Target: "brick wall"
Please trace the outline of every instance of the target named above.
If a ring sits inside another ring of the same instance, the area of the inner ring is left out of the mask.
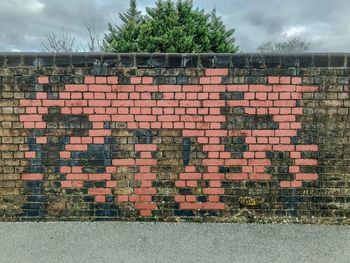
[[[349,223],[350,139],[349,113],[350,101],[349,97],[350,73],[347,54],[266,55],[248,54],[229,55],[127,54],[0,54],[0,153],[0,221],[25,220],[178,220],[228,222],[270,222]]]

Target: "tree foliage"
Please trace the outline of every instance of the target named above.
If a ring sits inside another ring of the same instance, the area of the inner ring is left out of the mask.
[[[257,50],[262,53],[296,53],[305,52],[309,50],[310,50],[310,48],[311,44],[302,39],[298,37],[294,37],[285,41],[279,42],[272,42],[270,41],[261,43],[258,47]]]
[[[220,17],[217,16],[215,10],[210,14],[206,14],[204,10],[194,9],[193,4],[191,0],[179,0],[176,3],[170,0],[157,0],[155,7],[147,7],[145,17],[137,9],[136,0],[130,0],[130,4],[129,8],[125,14],[119,14],[123,24],[120,26],[113,26],[109,24],[108,32],[105,36],[104,41],[104,48],[106,51],[119,52],[131,52],[190,53],[212,52],[221,53],[227,52],[232,53],[236,52],[239,48],[235,46],[233,37],[234,29],[227,30]]]

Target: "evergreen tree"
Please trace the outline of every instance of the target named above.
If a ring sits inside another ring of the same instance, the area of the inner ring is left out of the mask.
[[[207,53],[211,52],[226,53],[235,53],[238,49],[234,44],[234,38],[231,38],[235,30],[226,30],[225,26],[214,10],[212,14],[206,14],[204,10],[194,9],[192,0],[178,0],[176,3],[171,0],[157,0],[155,7],[150,7],[146,8],[146,16],[141,18],[141,13],[136,9],[136,0],[131,0],[129,10],[124,14],[119,15],[124,25],[115,27],[109,24],[109,33],[105,35],[105,49],[115,52],[135,52],[186,53]]]
[[[129,8],[125,14],[120,13],[119,16],[123,24],[120,26],[114,26],[108,23],[108,31],[105,35],[103,43],[103,50],[111,52],[126,52],[139,52],[138,37],[139,39],[139,29],[142,19],[141,12],[137,10],[137,5],[136,0],[130,0]]]
[[[235,39],[232,37],[235,31],[234,29],[228,30],[226,30],[226,28],[221,18],[216,15],[216,9],[213,9],[211,16],[209,31],[210,35],[208,36],[210,37],[211,49],[214,52],[219,53],[223,53],[225,52],[230,53],[234,53],[238,51],[238,47],[233,45]]]

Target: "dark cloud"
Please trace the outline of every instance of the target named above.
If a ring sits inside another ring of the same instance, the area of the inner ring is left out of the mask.
[[[349,51],[350,33],[350,19],[348,15],[350,11],[350,2],[342,0],[295,0],[291,1],[273,0],[251,0],[247,1],[241,0],[194,0],[194,5],[209,11],[216,8],[219,15],[221,15],[227,27],[236,29],[235,36],[237,43],[243,51],[255,51],[260,42],[269,40],[276,41],[282,40],[289,36],[299,36],[311,42],[313,51]],[[118,13],[127,10],[128,0],[4,0],[0,0],[0,51],[38,51],[41,43],[49,32],[57,32],[63,27],[74,35],[77,41],[83,43],[87,35],[85,25],[94,25],[97,32],[103,33],[106,29],[109,22],[114,24],[119,22]],[[154,5],[154,0],[139,1],[139,5],[143,10],[147,6]]]

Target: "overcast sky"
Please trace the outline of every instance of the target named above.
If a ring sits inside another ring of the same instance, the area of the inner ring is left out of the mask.
[[[209,11],[215,7],[228,27],[236,29],[235,35],[236,41],[242,51],[246,52],[255,51],[260,42],[269,40],[278,41],[293,36],[298,36],[305,39],[311,43],[312,51],[329,51],[350,52],[350,0],[295,0],[291,1],[279,0],[194,0],[194,5]],[[108,22],[119,24],[118,13],[126,10],[128,6],[128,0],[0,0],[0,51],[40,51],[40,44],[49,32],[57,32],[62,27],[76,37],[77,42],[82,42],[87,35],[84,25],[95,25],[95,30],[102,35],[106,30]],[[138,4],[142,11],[147,6],[153,6],[156,0],[139,0]]]

